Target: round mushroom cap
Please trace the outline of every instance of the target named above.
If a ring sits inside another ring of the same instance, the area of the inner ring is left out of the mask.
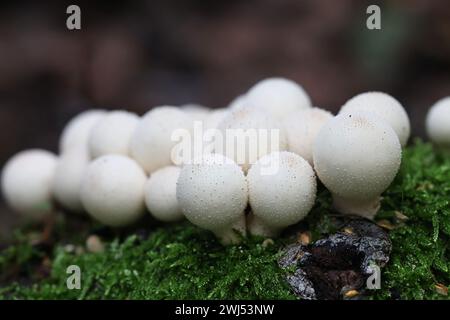
[[[131,139],[130,145],[131,155],[144,169],[147,173],[151,173],[160,168],[173,164],[172,153],[173,149],[179,142],[172,139],[172,135],[178,130],[188,133],[192,133],[192,127],[193,123],[191,117],[176,107],[168,106],[164,106],[155,108],[144,115],[141,119]]]
[[[400,166],[401,160],[401,147],[397,135],[389,124],[384,120],[369,113],[355,113],[349,115],[341,114],[328,121],[321,129],[315,141],[313,151],[314,167],[319,178],[331,192],[341,197],[349,199],[368,200],[380,195],[392,182]]]
[[[60,153],[65,153],[72,149],[84,150],[88,150],[88,142],[90,133],[92,129],[101,118],[106,115],[107,112],[104,110],[89,110],[81,113],[76,116],[71,120],[69,122],[63,130],[60,140],[59,145]]]
[[[215,148],[215,152],[222,154],[233,160],[242,167],[245,172],[261,157],[272,152],[287,150],[288,146],[287,140],[284,128],[280,122],[273,119],[267,114],[255,109],[247,107],[242,107],[228,113],[220,123],[218,129],[221,133],[222,139],[216,139]]]
[[[76,150],[72,150],[61,155],[56,166],[53,184],[53,191],[55,198],[62,206],[71,211],[76,212],[83,212],[83,206],[81,202],[80,194],[81,182],[85,171],[90,161],[89,155],[85,152],[80,152]]]
[[[145,200],[147,208],[156,219],[166,222],[171,222],[180,220],[184,217],[178,202],[176,194],[177,183],[181,168],[173,166],[168,166],[154,172],[147,181],[145,187]]]
[[[450,146],[450,97],[446,97],[438,101],[432,106],[428,112],[426,119],[426,128],[427,134],[433,143],[444,146]]]
[[[284,125],[287,137],[289,147],[289,151],[293,152],[299,155],[309,162],[312,166],[313,162],[313,144],[316,137],[323,125],[329,120],[333,118],[333,115],[328,111],[315,107],[310,109],[302,110],[293,113],[284,121]]]
[[[252,211],[255,216],[264,221],[266,225],[277,229],[286,227],[296,223],[303,219],[310,211],[314,204],[316,195],[316,179],[314,171],[307,161],[298,155],[291,152],[276,152],[265,156],[258,160],[250,169],[247,176],[249,188],[249,200]]]
[[[6,164],[2,171],[1,184],[4,197],[9,206],[14,210],[26,217],[38,220],[51,213],[53,209],[52,198],[52,185],[57,161],[57,157],[52,153],[44,150],[36,149],[22,151],[11,158]]]
[[[303,109],[311,108],[311,102],[310,98],[304,89],[296,83],[290,80],[283,78],[268,78],[257,83],[247,92],[244,104],[253,108],[257,108],[265,112],[279,120],[282,120],[291,113]]]
[[[369,112],[375,114],[375,115],[384,119],[392,126],[398,137],[402,146],[406,145],[410,135],[410,123],[408,115],[402,105],[394,97],[382,92],[368,92],[359,94],[347,101],[341,109],[339,114],[350,114],[353,112]]]
[[[91,216],[102,223],[109,226],[118,227],[129,225],[136,221],[142,216],[145,211],[144,192],[144,186],[147,178],[141,167],[133,160],[127,157],[120,155],[107,155],[98,158],[89,164],[82,179],[81,190],[81,200],[84,207]]]
[[[90,156],[94,159],[107,154],[119,154],[128,156],[130,152],[130,140],[139,122],[139,116],[133,113],[121,110],[113,111],[109,113],[97,122],[90,132],[89,141],[89,148]]]
[[[181,170],[177,185],[177,196],[179,204],[186,218],[194,224],[202,228],[214,231],[218,231],[231,228],[233,224],[243,217],[245,209],[247,205],[248,197],[247,185],[245,176],[241,168],[231,160],[219,154],[209,154],[195,160],[192,164],[185,165]]]

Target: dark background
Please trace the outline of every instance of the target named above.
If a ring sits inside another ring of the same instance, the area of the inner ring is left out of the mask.
[[[254,83],[265,77],[278,76],[288,77],[300,83],[311,96],[314,105],[336,112],[347,99],[360,92],[371,90],[380,90],[392,94],[402,102],[411,117],[414,136],[423,136],[424,115],[429,106],[438,99],[450,94],[450,4],[448,0],[363,1],[359,0],[254,0],[238,1],[234,0],[86,1],[26,1],[0,2],[0,167],[15,153],[23,149],[39,147],[56,151],[59,133],[72,116],[90,107],[123,108],[142,114],[153,106],[164,104],[176,105],[193,102],[212,107],[224,107],[236,96],[244,92]],[[66,27],[66,9],[69,4],[79,4],[82,14],[82,30],[69,32]],[[366,30],[366,7],[371,4],[381,5],[382,30]],[[14,215],[0,202],[0,234],[12,223]]]

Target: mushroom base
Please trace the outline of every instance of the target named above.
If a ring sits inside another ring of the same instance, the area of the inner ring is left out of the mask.
[[[213,232],[223,245],[237,244],[241,242],[242,238],[246,236],[246,224],[245,217],[244,214],[241,218],[229,227],[227,228],[212,230]]]
[[[269,227],[263,220],[256,216],[255,216],[251,211],[247,217],[247,226],[250,234],[264,237],[269,238],[278,236],[281,231],[281,230],[277,228]]]
[[[357,215],[369,219],[373,219],[380,208],[380,203],[381,197],[379,196],[373,199],[367,200],[359,200],[344,198],[333,194],[333,205],[335,209],[339,212],[343,214],[353,215]]]

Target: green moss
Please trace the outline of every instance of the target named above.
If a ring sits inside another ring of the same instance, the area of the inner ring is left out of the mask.
[[[97,254],[68,252],[62,240],[63,236],[71,228],[58,232],[59,242],[49,251],[29,245],[29,240],[21,233],[17,234],[15,245],[10,246],[0,254],[0,274],[10,274],[13,269],[23,278],[12,281],[0,278],[0,298],[27,299],[267,299],[295,299],[284,279],[285,274],[277,265],[279,250],[286,244],[287,236],[276,240],[274,244],[262,246],[263,239],[245,239],[242,245],[222,247],[209,232],[201,230],[186,223],[176,225],[158,227],[144,240],[134,234],[123,239],[118,237],[106,243],[106,251]],[[393,244],[391,260],[382,273],[382,288],[372,296],[377,299],[401,298],[406,299],[437,299],[449,297],[437,293],[435,284],[450,285],[450,154],[435,150],[428,144],[417,141],[414,145],[405,150],[401,170],[393,184],[385,194],[382,209],[379,214],[379,219],[389,219],[396,227],[390,234]],[[327,214],[331,209],[329,192],[322,188],[319,193],[317,204],[302,226],[312,231],[313,239],[317,239],[332,230]],[[70,265],[79,265],[82,273],[82,290],[68,290],[66,286],[66,268]],[[36,276],[46,255],[51,261],[50,275]],[[82,245],[89,232],[85,231],[70,239],[70,243]],[[408,217],[406,221],[402,217],[399,212]]]

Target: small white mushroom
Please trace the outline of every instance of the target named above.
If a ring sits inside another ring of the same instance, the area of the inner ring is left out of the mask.
[[[173,164],[172,155],[172,150],[179,142],[172,140],[172,134],[178,129],[183,130],[192,131],[192,118],[178,108],[169,106],[164,106],[155,108],[144,115],[141,119],[131,139],[130,147],[131,155],[144,169],[147,173],[151,173],[160,168]]]
[[[130,152],[130,140],[139,122],[139,116],[133,113],[121,110],[113,111],[109,113],[97,122],[90,132],[89,141],[89,150],[90,156],[94,159],[107,154],[119,154],[128,156]]]
[[[386,121],[370,113],[359,113],[355,112],[350,114],[341,114],[327,122],[320,131],[315,141],[313,151],[314,167],[318,176],[323,183],[332,193],[335,208],[340,212],[346,214],[355,214],[369,218],[373,218],[379,209],[380,205],[380,195],[392,182],[400,166],[401,160],[401,146],[394,130]]]
[[[81,182],[85,171],[90,161],[90,158],[87,152],[83,152],[73,149],[61,155],[56,166],[55,175],[53,183],[53,192],[56,200],[65,208],[73,212],[82,212],[83,208],[80,197]]]
[[[89,110],[79,114],[72,119],[68,123],[63,130],[60,140],[59,145],[60,153],[64,153],[72,149],[76,149],[81,150],[81,149],[88,150],[88,142],[90,133],[92,129],[95,125],[102,117],[106,115],[106,111],[102,110]]]
[[[339,114],[347,114],[358,111],[372,113],[384,119],[392,126],[398,137],[402,146],[406,145],[410,135],[410,123],[408,115],[402,105],[394,97],[382,92],[368,92],[359,94],[347,101],[341,109]]]
[[[168,166],[154,172],[147,181],[145,187],[145,200],[147,208],[156,219],[166,222],[172,222],[180,220],[184,217],[178,202],[176,194],[177,183],[180,173],[181,168],[173,166]]]
[[[199,104],[189,103],[191,104],[186,104],[179,107],[195,121],[203,121],[208,117],[210,110],[209,108]]]
[[[147,177],[141,167],[133,160],[127,157],[120,155],[107,155],[98,158],[89,164],[82,179],[81,190],[81,200],[84,207],[91,216],[102,223],[109,226],[118,227],[129,225],[138,220],[145,213],[144,187]]]
[[[329,120],[333,118],[333,115],[328,111],[315,107],[310,109],[302,110],[292,113],[284,122],[289,147],[289,151],[293,152],[299,155],[309,162],[312,166],[313,162],[313,144],[316,137],[322,126]]]
[[[257,83],[247,92],[245,99],[244,104],[251,107],[259,109],[269,114],[279,120],[285,119],[289,114],[302,109],[306,109],[311,107],[311,102],[309,97],[305,90],[299,85],[293,81],[283,78],[268,78]]]
[[[249,218],[248,227],[250,233],[267,237],[277,236],[281,230],[304,219],[314,205],[316,194],[316,179],[314,171],[307,161],[298,155],[291,152],[276,152],[265,156],[258,160],[250,169],[247,176],[249,188],[249,200],[252,211]]]
[[[426,119],[426,128],[427,134],[431,141],[436,144],[441,146],[450,147],[450,97],[446,97],[436,102],[428,112]]]
[[[52,196],[52,185],[54,177],[57,158],[53,153],[44,150],[32,149],[33,150],[22,151],[14,156],[8,161],[3,169],[1,181],[3,193],[6,201],[11,208],[27,218],[38,220],[51,213],[53,209]]]
[[[190,164],[185,165],[182,169],[177,184],[177,199],[185,217],[194,224],[202,228],[212,231],[221,241],[224,244],[234,243],[239,241],[239,237],[235,232],[239,232],[245,235],[245,218],[244,211],[247,205],[248,199],[248,193],[246,179],[244,174],[239,166],[231,160],[219,154],[208,154]]]
[[[215,152],[222,154],[233,160],[241,166],[246,173],[251,165],[263,156],[272,152],[287,150],[288,146],[287,140],[284,128],[280,122],[271,118],[271,116],[254,108],[242,107],[228,113],[220,123],[217,129],[221,132],[220,139],[216,138],[215,148]]]

